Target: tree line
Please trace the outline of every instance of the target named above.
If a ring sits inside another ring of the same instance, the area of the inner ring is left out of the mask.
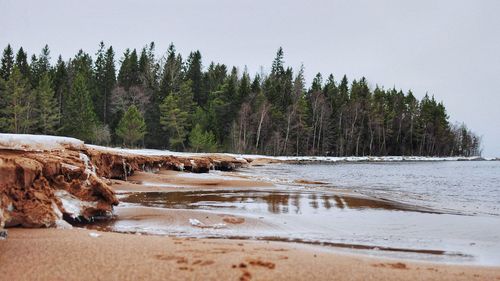
[[[259,73],[251,76],[247,71],[213,62],[206,66],[202,65],[202,57],[199,51],[192,52],[184,59],[172,43],[163,57],[155,57],[155,44],[151,43],[139,50],[127,48],[117,64],[113,48],[101,42],[95,57],[82,50],[65,62],[60,55],[52,66],[49,47],[45,46],[38,55],[29,55],[22,47],[15,53],[9,44],[3,51],[0,72],[0,132],[62,135],[75,137],[94,144],[134,146],[189,151],[256,153],[275,155],[316,155],[349,156],[383,155],[464,156],[481,155],[481,140],[463,124],[450,124],[444,104],[427,94],[419,101],[412,92],[380,87],[370,88],[365,78],[349,80],[345,75],[338,80],[331,74],[325,78],[318,72],[309,88],[305,83],[303,65],[296,71],[284,64],[283,48],[278,49],[268,74]]]

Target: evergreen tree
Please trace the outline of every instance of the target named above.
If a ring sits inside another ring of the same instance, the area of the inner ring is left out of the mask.
[[[139,73],[139,69],[137,52],[135,49],[131,52],[128,48],[124,54],[124,56],[121,62],[121,66],[118,75],[118,81],[119,85],[127,90],[132,86],[138,85],[140,84]]]
[[[27,79],[30,79],[30,68],[28,63],[27,54],[23,49],[22,46],[18,51],[16,55],[15,64],[19,70],[22,76]]]
[[[2,115],[2,119],[0,123],[1,129],[2,131],[12,133],[31,133],[34,122],[33,115],[33,105],[34,101],[31,95],[29,83],[27,79],[23,77],[18,67],[15,65],[9,79],[5,85],[5,96],[3,99],[4,107],[0,109]]]
[[[168,133],[170,146],[177,149],[181,148],[185,151],[186,147],[185,142],[190,129],[190,116],[192,113],[192,102],[193,98],[191,82],[189,79],[188,81],[182,84],[179,92],[172,93],[166,97],[160,106],[160,110],[161,114],[160,119],[160,123],[165,131]]]
[[[64,112],[66,101],[67,96],[70,91],[70,82],[68,72],[66,64],[59,55],[54,71],[53,86],[55,92],[55,96],[57,100],[57,110],[59,118],[58,125],[59,129],[62,125],[62,117],[64,116]]]
[[[65,110],[65,117],[63,120],[63,130],[64,134],[70,136],[87,141],[91,141],[94,137],[94,129],[97,121],[92,102],[88,83],[84,73],[77,73],[72,85],[72,87]]]
[[[47,72],[42,76],[38,85],[35,90],[36,101],[37,101],[35,108],[37,116],[37,127],[39,132],[43,134],[55,134],[57,131],[57,127],[59,120],[59,116],[58,112],[57,101],[54,95],[54,91],[51,86],[52,82]]]
[[[198,51],[190,53],[187,62],[187,66],[186,79],[191,80],[192,90],[195,102],[200,106],[204,106],[206,103],[208,98],[202,90],[202,70],[201,53]]]
[[[0,126],[2,131],[26,133],[61,133],[104,144],[124,142],[129,146],[138,143],[126,137],[124,127],[133,111],[144,118],[147,133],[141,136],[146,147],[166,147],[210,151],[217,149],[228,151],[263,153],[277,155],[440,155],[477,155],[481,153],[481,139],[464,125],[451,125],[444,104],[427,95],[420,100],[410,91],[406,93],[395,88],[386,90],[382,87],[370,88],[365,77],[349,82],[345,74],[338,84],[331,74],[325,80],[319,72],[308,89],[305,85],[303,65],[295,75],[291,67],[285,66],[283,48],[278,48],[268,76],[262,72],[251,77],[246,70],[240,75],[236,68],[213,62],[203,71],[200,51],[191,52],[186,64],[171,43],[164,65],[154,57],[154,42],[142,48],[139,58],[135,50],[126,49],[120,64],[117,79],[112,46],[107,49],[101,41],[94,65],[92,56],[80,50],[75,57],[64,63],[60,55],[54,69],[50,64],[50,51],[46,45],[38,56],[31,55],[31,65],[27,62],[28,55],[21,47],[14,58],[10,44],[4,49],[0,69]]]
[[[135,105],[131,105],[125,113],[120,121],[116,130],[116,134],[122,139],[124,144],[128,146],[134,146],[137,142],[143,138],[146,132],[146,125],[145,121],[140,112]]]
[[[110,47],[106,50],[103,42],[101,41],[97,55],[94,74],[96,83],[97,90],[93,99],[97,115],[102,122],[107,123],[110,115],[110,100],[111,94],[116,82],[116,72],[114,58],[114,51],[112,47]]]
[[[30,67],[30,69],[31,75],[30,75],[32,87],[35,88],[38,84],[42,76],[43,76],[50,71],[51,67],[50,62],[50,51],[48,45],[45,45],[40,54],[38,58],[34,55],[32,57],[32,61]]]
[[[13,51],[9,43],[5,49],[4,48],[3,55],[1,60],[0,73],[0,79],[2,79],[6,81],[8,80],[13,68],[14,64],[14,58]]]
[[[191,131],[189,136],[189,140],[190,146],[194,152],[202,151],[205,152],[214,152],[216,149],[216,144],[215,135],[210,131],[203,131],[200,124],[196,124]]]
[[[182,57],[179,53],[177,56],[174,44],[170,44],[167,54],[167,59],[165,64],[163,68],[162,76],[160,84],[160,92],[159,99],[162,100],[170,93],[179,91],[181,85],[183,80],[183,73],[182,69],[183,63]]]

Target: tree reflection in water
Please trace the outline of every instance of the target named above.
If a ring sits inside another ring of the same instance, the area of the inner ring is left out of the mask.
[[[124,202],[135,203],[145,206],[178,209],[212,209],[217,208],[246,209],[259,206],[256,204],[266,204],[268,213],[279,214],[285,214],[291,211],[296,214],[301,214],[305,206],[308,206],[315,211],[327,211],[335,209],[375,209],[398,210],[423,211],[418,209],[414,206],[405,205],[400,203],[372,198],[368,197],[339,195],[326,192],[300,191],[296,190],[290,191],[237,190],[221,190],[217,191],[186,191],[164,192],[153,192],[135,193],[123,199]]]

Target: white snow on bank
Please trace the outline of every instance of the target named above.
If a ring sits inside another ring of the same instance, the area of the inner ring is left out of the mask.
[[[192,157],[200,157],[214,154],[212,153],[200,153],[176,152],[167,150],[147,149],[131,149],[115,147],[116,148],[86,144],[82,141],[74,138],[54,136],[42,135],[14,134],[0,134],[0,149],[6,149],[32,151],[39,151],[62,150],[65,146],[69,146],[77,148],[89,147],[98,150],[119,154],[139,155],[150,156],[169,156]],[[447,161],[470,160],[496,160],[493,158],[469,157],[435,157],[413,156],[376,156],[344,157],[316,156],[272,156],[249,154],[218,153],[236,158],[238,160],[253,159],[257,159],[261,158],[266,159],[284,161],[297,161],[310,162],[314,161],[323,162],[361,162],[365,161],[376,162],[417,161]]]
[[[72,195],[68,192],[64,190],[56,190],[55,194],[61,202],[63,206],[65,213],[72,217],[74,219],[79,218],[77,217],[83,216],[84,209],[89,208],[97,208],[97,202],[91,202],[83,201]]]
[[[479,157],[437,157],[415,156],[359,156],[341,157],[319,156],[279,156],[275,157],[271,156],[259,155],[227,154],[236,158],[253,159],[267,159],[283,161],[313,162],[315,161],[322,162],[386,162],[409,161],[448,161],[471,160],[493,160]]]
[[[134,155],[153,156],[182,156],[186,157],[190,156],[203,155],[197,153],[175,152],[167,150],[147,149],[131,149],[116,147],[108,147],[86,144],[87,147],[102,151],[119,154],[130,154]]]
[[[55,136],[43,135],[15,134],[0,134],[0,149],[18,150],[29,151],[41,151],[62,150],[66,147],[83,148],[84,142],[75,138]]]

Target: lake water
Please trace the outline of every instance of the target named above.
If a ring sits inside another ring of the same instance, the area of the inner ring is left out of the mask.
[[[292,183],[296,180],[302,179],[325,182],[328,187],[348,190],[372,196],[448,211],[472,215],[489,215],[500,216],[500,161],[433,161],[431,162],[342,163],[335,164],[279,165],[258,167],[248,173],[257,173],[269,180],[278,183]]]
[[[211,237],[287,241],[324,245],[343,250],[347,249],[372,255],[443,262],[488,265],[500,265],[500,162],[393,162],[387,163],[348,163],[293,165],[278,164],[244,169],[236,173],[225,173],[273,182],[275,187],[247,189],[235,188],[162,192],[148,192],[134,193],[122,199],[126,206],[117,208],[118,219],[112,223],[111,230],[198,237]],[[128,206],[140,206],[157,209],[194,211],[217,215],[226,214],[260,222],[249,227],[244,225],[215,228],[198,228],[186,223],[157,224],[145,221],[120,219],[120,209]]]

